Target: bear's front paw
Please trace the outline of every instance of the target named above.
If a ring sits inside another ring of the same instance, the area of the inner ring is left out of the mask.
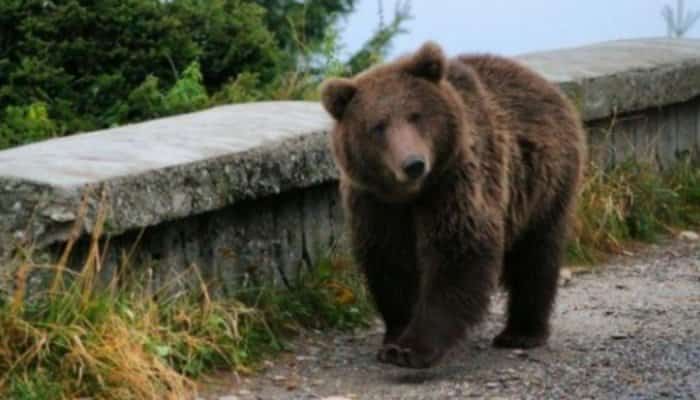
[[[532,335],[528,335],[520,334],[506,330],[504,330],[493,339],[493,347],[504,348],[512,348],[527,349],[542,346],[547,342],[548,334],[544,333]]]

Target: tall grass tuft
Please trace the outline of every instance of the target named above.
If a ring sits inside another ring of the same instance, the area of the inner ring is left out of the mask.
[[[571,262],[594,263],[608,255],[622,252],[626,244],[633,242],[653,242],[661,235],[671,233],[676,229],[700,224],[700,168],[689,159],[684,159],[667,171],[661,172],[651,163],[627,161],[605,171],[591,163],[579,200],[573,237],[569,246],[569,258]]]
[[[372,312],[360,282],[340,258],[327,260],[311,272],[301,276],[287,289],[260,286],[243,288],[237,296],[213,299],[197,267],[193,266],[186,272],[188,281],[197,283],[190,289],[175,290],[167,285],[155,292],[137,279],[122,282],[118,276],[106,285],[96,280],[100,257],[100,233],[96,228],[89,254],[81,270],[76,272],[62,267],[61,261],[55,265],[37,265],[27,260],[17,269],[14,295],[0,306],[0,398],[19,399],[64,399],[86,397],[97,399],[193,399],[197,391],[193,379],[218,369],[232,370],[244,374],[254,369],[261,358],[283,349],[286,337],[308,327],[350,329],[367,324]],[[28,278],[35,269],[50,269],[55,275],[44,292],[27,293]]]

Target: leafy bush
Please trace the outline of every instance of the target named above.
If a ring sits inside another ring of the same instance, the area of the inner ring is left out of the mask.
[[[177,74],[197,59],[204,66],[207,85],[214,88],[230,77],[247,70],[253,70],[272,75],[276,66],[277,51],[273,35],[264,23],[265,10],[254,2],[242,0],[178,0],[167,2],[156,0],[108,0],[97,2],[82,0],[51,2],[40,0],[23,0],[0,2],[0,106],[22,104],[28,100],[47,102],[52,116],[66,124],[67,131],[104,126],[103,115],[151,75],[171,85],[179,78]]]
[[[159,79],[153,75],[149,75],[144,82],[134,89],[128,96],[126,102],[119,102],[110,119],[117,121],[133,121],[161,117],[174,114],[189,112],[204,108],[210,101],[207,91],[203,84],[203,79],[198,62],[194,62],[186,68],[181,77],[167,90],[161,89]]]
[[[2,116],[2,124],[0,124],[0,149],[48,138],[56,133],[56,124],[49,118],[46,106],[43,102],[35,102],[25,106],[7,106]]]
[[[0,148],[37,140],[50,136],[98,129],[140,120],[196,110],[215,104],[266,99],[314,97],[318,83],[329,66],[318,60],[337,59],[337,36],[335,26],[340,17],[351,12],[356,0],[309,1],[285,0],[108,0],[97,2],[85,0],[69,0],[58,2],[39,0],[7,0],[0,3],[0,109],[6,115],[0,122]],[[334,71],[351,72],[379,59],[408,16],[408,8],[398,9],[389,31],[381,27],[375,34],[380,40],[369,40],[361,58],[352,58],[352,68],[339,68],[337,63],[333,65]],[[33,119],[32,114],[44,110],[44,115]]]

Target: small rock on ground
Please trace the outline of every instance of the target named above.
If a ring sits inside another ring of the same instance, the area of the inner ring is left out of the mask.
[[[697,233],[693,231],[683,231],[679,233],[679,238],[684,240],[691,241],[696,241],[700,239],[700,235]]]

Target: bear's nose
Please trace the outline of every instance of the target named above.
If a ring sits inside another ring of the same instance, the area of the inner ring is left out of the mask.
[[[415,180],[423,176],[425,172],[426,168],[426,164],[423,158],[418,156],[409,156],[402,164],[402,168],[406,174],[410,179]]]

